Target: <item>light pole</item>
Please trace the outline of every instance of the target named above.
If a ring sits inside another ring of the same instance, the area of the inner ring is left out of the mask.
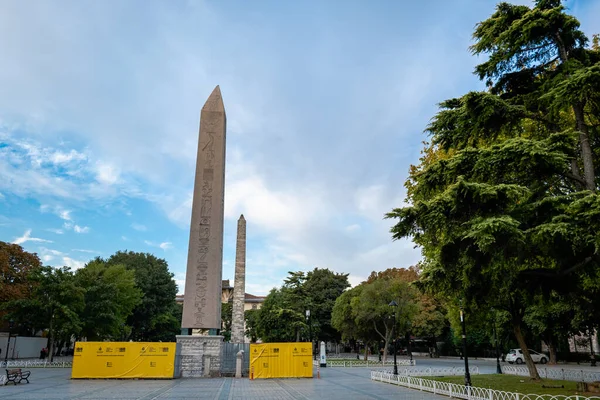
[[[7,346],[5,356],[5,363],[7,363],[9,350],[11,336],[13,325],[14,327],[14,322],[15,321],[11,320],[9,322],[9,334],[7,342]]]
[[[309,328],[309,340],[311,343],[311,351],[313,354],[314,359],[316,360],[316,353],[315,353],[313,344],[312,339],[312,329],[310,317],[311,312],[307,309],[305,312],[306,317],[308,326]]]
[[[499,358],[500,354],[499,353],[498,342],[498,338],[496,326],[496,316],[494,308],[490,309],[493,313],[493,332],[495,344],[496,358],[497,363],[496,365],[497,369],[496,373],[498,374],[502,374],[502,370],[500,364]]]
[[[392,334],[394,357],[394,368],[393,373],[394,375],[398,375],[397,362],[396,353],[397,353],[395,336],[394,335],[394,330],[396,326],[396,308],[398,305],[393,299],[389,304],[390,307],[392,307],[393,313],[393,319]]]
[[[463,312],[462,302],[461,300],[460,309],[460,318],[462,326],[462,333],[463,351],[464,355],[465,373],[465,386],[471,386],[471,381],[468,363],[467,347],[466,334],[466,327]]]

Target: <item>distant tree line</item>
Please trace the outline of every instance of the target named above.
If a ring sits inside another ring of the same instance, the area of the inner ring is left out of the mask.
[[[58,268],[43,266],[37,254],[27,252],[19,245],[0,242],[0,317],[13,323],[13,333],[24,335],[34,335],[41,331],[49,338],[49,351],[51,357],[70,343],[71,339],[134,341],[173,341],[180,330],[182,309],[175,301],[177,287],[166,261],[151,254],[119,251],[107,259],[96,258],[87,263],[83,268],[73,271],[66,267]]]

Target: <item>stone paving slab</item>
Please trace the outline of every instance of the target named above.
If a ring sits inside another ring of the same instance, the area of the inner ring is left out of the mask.
[[[174,380],[70,380],[71,369],[43,369],[31,369],[31,384],[8,385],[0,387],[0,400],[83,399],[95,400],[106,399],[140,400],[189,399],[207,399],[222,400],[245,399],[320,399],[333,400],[378,399],[441,400],[439,396],[382,383],[370,381],[370,369],[364,368],[341,369],[327,368],[321,369],[321,379],[314,378],[292,379],[264,379],[251,381],[247,378],[238,379],[232,378],[185,378]]]

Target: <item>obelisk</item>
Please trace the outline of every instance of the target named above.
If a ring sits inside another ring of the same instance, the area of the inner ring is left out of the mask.
[[[244,326],[244,314],[245,292],[245,273],[246,251],[246,221],[242,213],[238,221],[237,232],[235,268],[232,318],[232,327],[231,342],[236,343],[243,343],[245,335]]]
[[[193,329],[208,329],[210,334],[215,335],[221,327],[221,298],[223,243],[225,167],[226,151],[226,115],[219,86],[216,86],[201,110],[193,199],[184,300],[182,323],[182,333],[190,335]]]

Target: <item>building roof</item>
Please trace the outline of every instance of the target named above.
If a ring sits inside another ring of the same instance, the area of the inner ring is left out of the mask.
[[[267,296],[258,296],[247,293],[245,293],[245,302],[252,303],[261,303],[265,301],[266,297]],[[184,300],[184,294],[177,294],[176,297],[176,301],[179,302],[183,302]]]

